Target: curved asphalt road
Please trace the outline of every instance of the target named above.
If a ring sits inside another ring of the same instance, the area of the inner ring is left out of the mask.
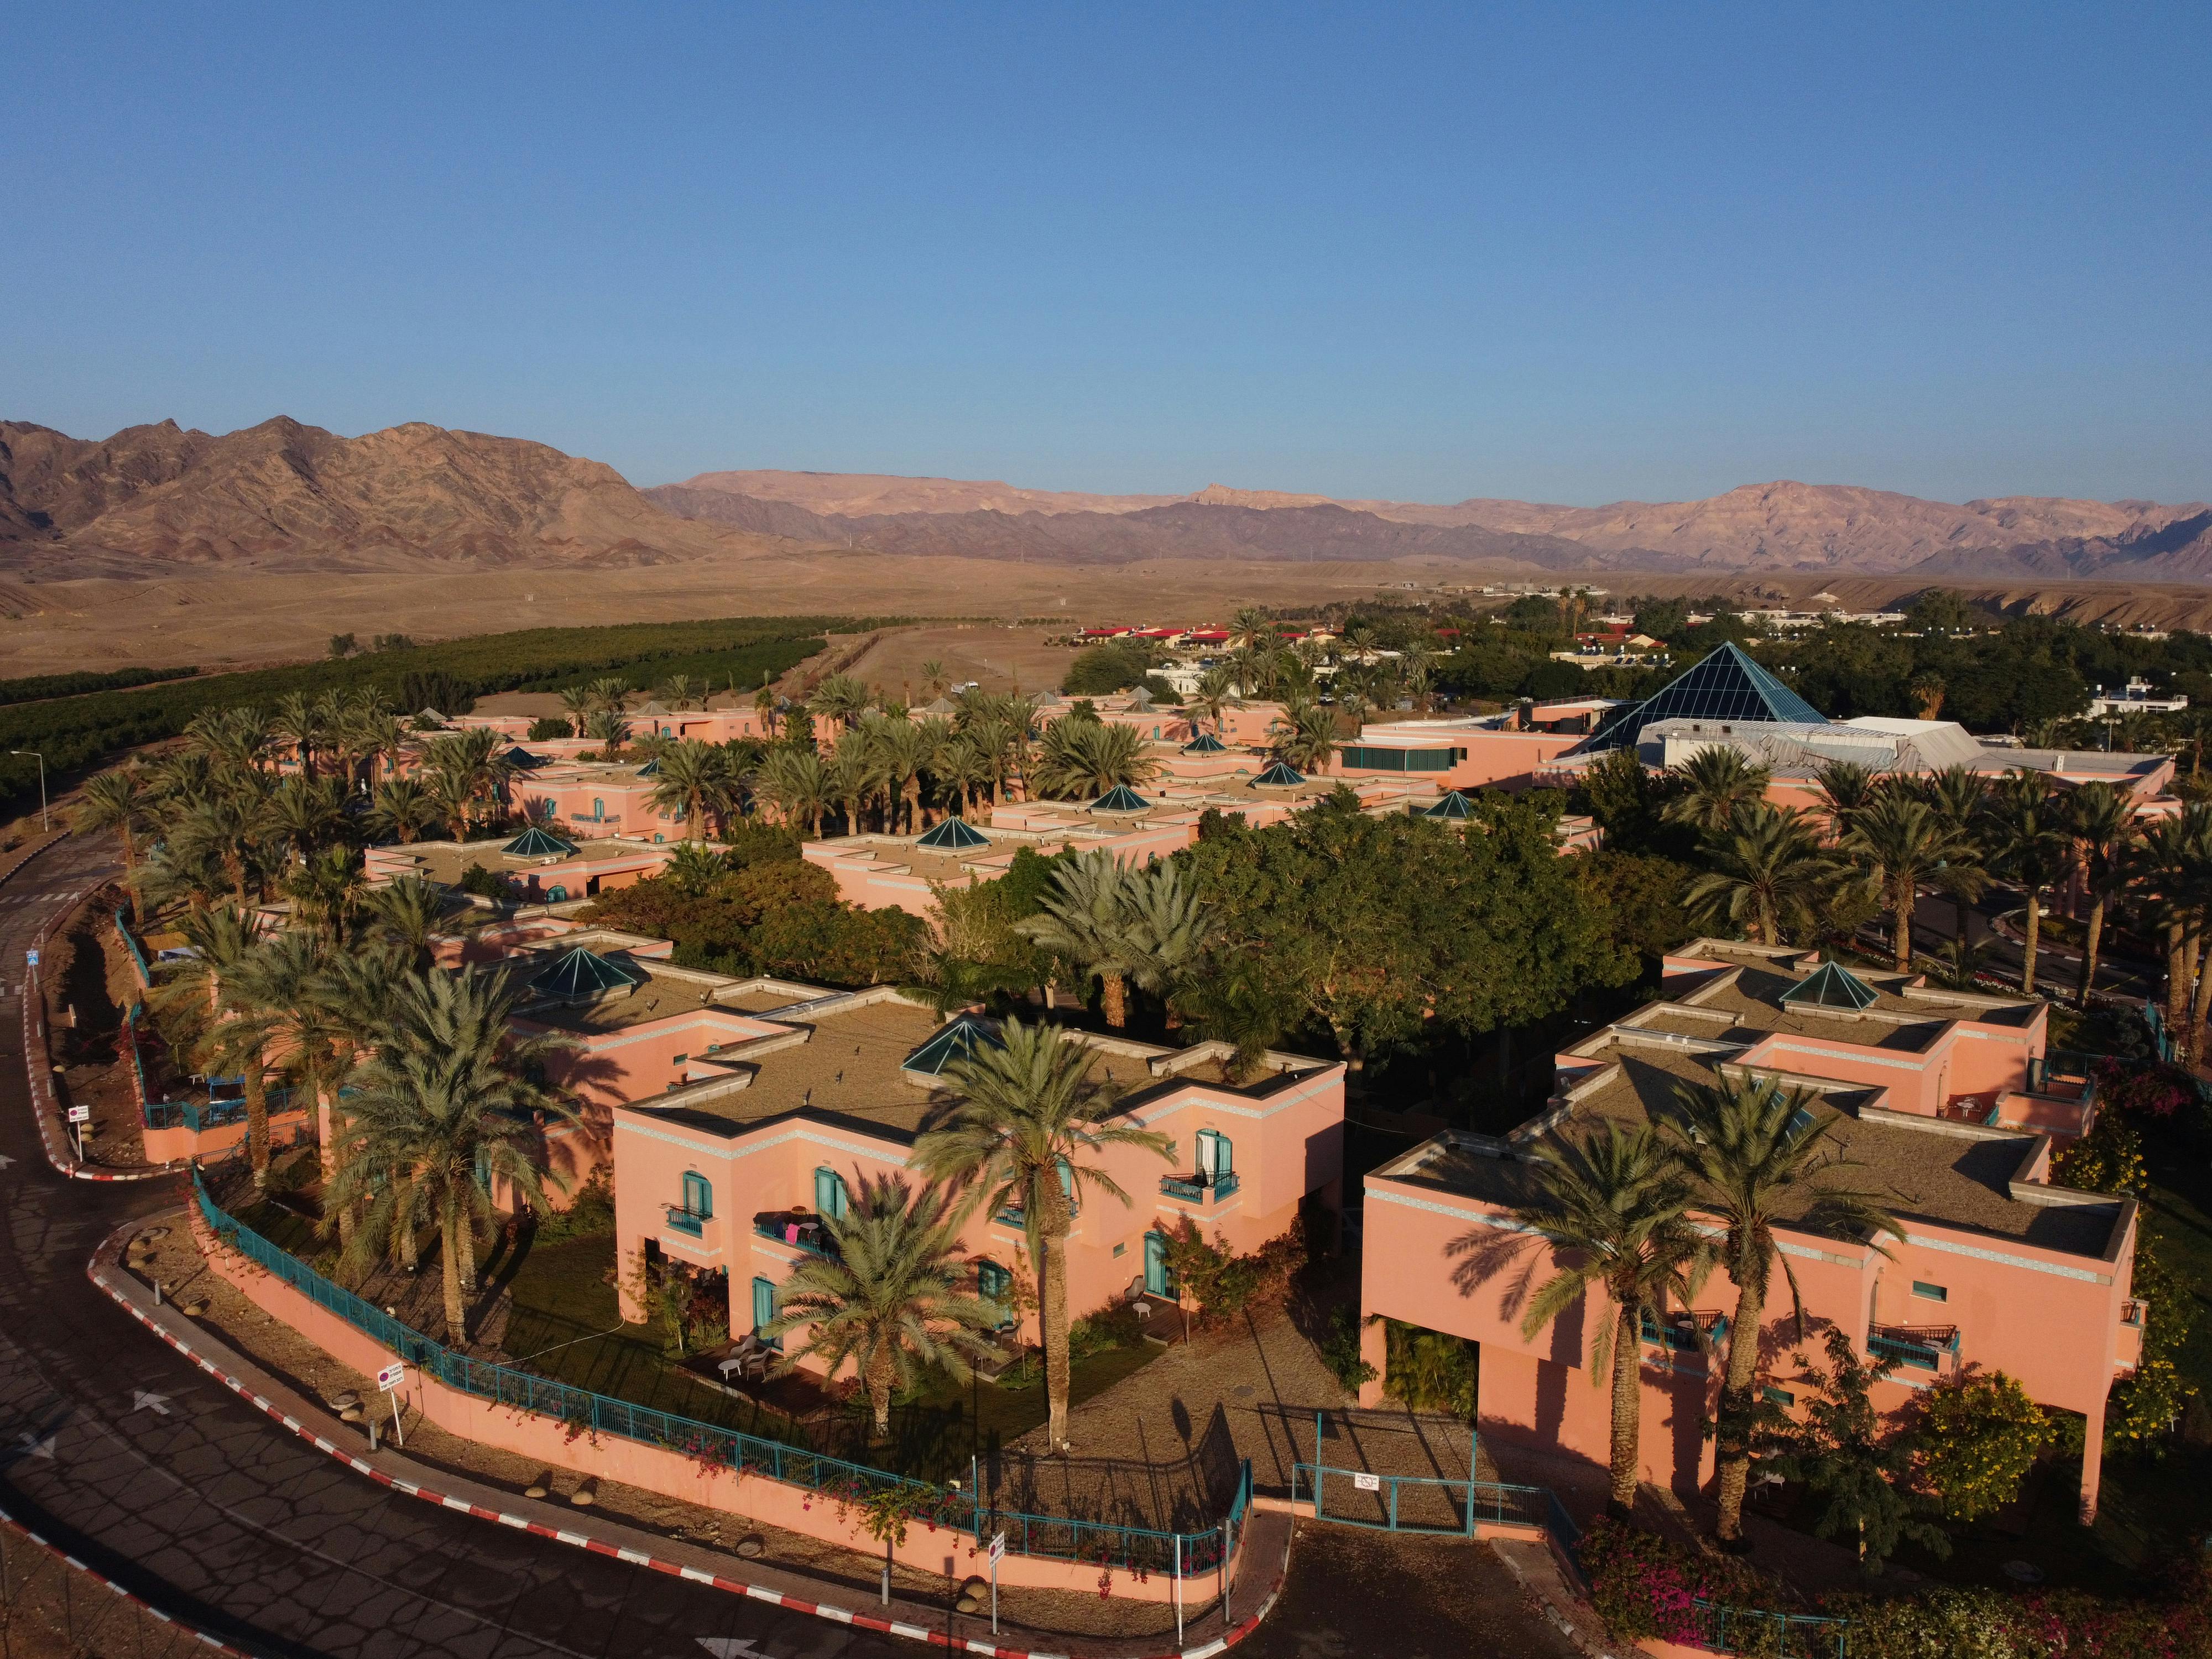
[[[118,1185],[65,1181],[46,1163],[29,1112],[15,1010],[27,940],[68,896],[112,868],[103,847],[71,840],[45,852],[0,888],[0,1503],[91,1566],[157,1607],[255,1654],[362,1656],[467,1656],[471,1659],[699,1659],[703,1653],[752,1654],[780,1659],[910,1654],[913,1647],[439,1510],[368,1482],[281,1429],[145,1334],[86,1279],[85,1265],[100,1242],[123,1223],[179,1203],[181,1179]]]

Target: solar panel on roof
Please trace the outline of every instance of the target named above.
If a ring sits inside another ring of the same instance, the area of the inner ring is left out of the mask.
[[[1595,732],[1568,752],[1569,756],[1595,753],[1634,744],[1647,724],[1668,719],[1709,720],[1724,722],[1774,722],[1827,725],[1825,716],[1732,642],[1726,642],[1644,702],[1618,709]]]

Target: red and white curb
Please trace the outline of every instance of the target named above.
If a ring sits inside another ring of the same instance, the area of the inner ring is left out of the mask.
[[[79,1571],[157,1620],[173,1626],[216,1653],[243,1659],[254,1659],[252,1656],[193,1626],[170,1614],[118,1583],[96,1571],[0,1507],[0,1524],[55,1557],[67,1567]]]
[[[772,1589],[667,1561],[578,1532],[550,1527],[524,1516],[483,1507],[386,1474],[332,1443],[226,1371],[153,1318],[106,1278],[96,1255],[88,1267],[88,1278],[136,1320],[200,1370],[285,1428],[354,1471],[405,1495],[477,1518],[821,1620],[996,1659],[1071,1659],[1069,1655],[1010,1648],[786,1595]],[[1257,1611],[1222,1637],[1188,1649],[1139,1656],[1113,1655],[1112,1659],[1209,1659],[1244,1639],[1264,1620],[1280,1595],[1284,1580],[1281,1575]]]

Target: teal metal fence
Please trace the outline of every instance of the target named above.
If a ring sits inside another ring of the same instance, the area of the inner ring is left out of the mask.
[[[1850,1620],[1718,1605],[1700,1598],[1694,1602],[1690,1614],[1697,1642],[1718,1654],[1754,1656],[1759,1659],[1849,1659]]]
[[[1222,1523],[1200,1533],[1182,1533],[998,1509],[980,1502],[977,1492],[947,1487],[599,1395],[547,1377],[455,1352],[331,1281],[238,1221],[216,1203],[197,1161],[192,1170],[196,1197],[205,1220],[227,1243],[428,1376],[459,1391],[566,1424],[577,1431],[615,1436],[668,1449],[696,1459],[823,1493],[834,1501],[863,1503],[880,1493],[900,1493],[922,1522],[959,1529],[983,1540],[1002,1528],[1012,1553],[1147,1571],[1172,1571],[1178,1559],[1186,1576],[1210,1572],[1236,1545],[1249,1511],[1250,1466],[1243,1463],[1238,1491]]]
[[[114,913],[114,920],[118,933],[128,949],[135,964],[142,987],[151,988],[151,975],[150,968],[128,925],[124,908],[118,907]]]

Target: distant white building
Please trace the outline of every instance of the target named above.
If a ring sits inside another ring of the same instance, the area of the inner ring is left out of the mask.
[[[2130,679],[2118,694],[2110,694],[2101,685],[2088,706],[2091,718],[2106,718],[2138,712],[2175,713],[2188,707],[2188,697],[2177,694],[2156,696],[2148,682],[2138,678]]]

